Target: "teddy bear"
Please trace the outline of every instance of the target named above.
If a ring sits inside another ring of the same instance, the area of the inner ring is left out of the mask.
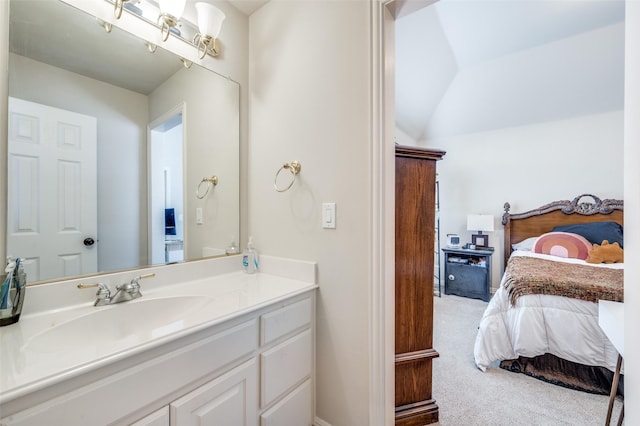
[[[604,240],[601,245],[595,244],[587,257],[586,262],[595,264],[600,263],[622,263],[624,259],[623,249],[619,245],[617,241],[612,244],[609,244],[608,240]]]

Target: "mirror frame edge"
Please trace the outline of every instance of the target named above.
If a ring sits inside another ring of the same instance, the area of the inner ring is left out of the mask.
[[[127,19],[114,20],[111,3],[105,2],[106,7],[99,2],[88,2],[81,0],[57,0],[67,5],[97,17],[104,17],[106,21],[139,38],[155,42],[157,37],[158,45],[162,45],[164,49],[176,55],[181,56],[237,85],[239,97],[239,176],[240,182],[239,193],[239,234],[243,236],[242,183],[243,166],[242,161],[242,102],[241,85],[239,81],[215,70],[215,58],[206,57],[200,60],[197,53],[189,43],[178,38],[170,37],[168,42],[163,43],[159,40],[160,36],[152,24],[132,16],[127,16],[132,24],[127,24]],[[0,131],[2,136],[0,140],[0,164],[7,164],[8,158],[8,103],[9,89],[8,74],[9,56],[10,6],[11,0],[0,1]],[[8,183],[8,171],[6,167],[0,175],[0,241],[6,242],[7,233]],[[35,282],[26,285],[37,285],[115,273],[137,270],[141,270],[162,265],[144,265],[139,267],[83,275]],[[6,259],[6,244],[0,244],[0,259]],[[145,30],[153,32],[154,36],[149,36]],[[192,259],[196,261],[206,259],[207,257]],[[129,14],[125,13],[122,18]]]

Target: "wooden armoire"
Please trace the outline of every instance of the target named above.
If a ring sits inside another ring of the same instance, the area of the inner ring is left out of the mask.
[[[395,223],[395,425],[418,426],[437,422],[439,415],[438,407],[432,395],[432,360],[440,355],[433,347],[434,256],[436,207],[436,162],[446,155],[444,151],[396,145]]]

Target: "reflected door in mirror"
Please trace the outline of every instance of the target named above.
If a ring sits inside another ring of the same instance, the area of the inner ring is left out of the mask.
[[[38,281],[52,278],[92,273],[97,272],[97,246],[84,244],[88,237],[94,241],[97,234],[96,183],[96,118],[15,98],[9,98],[9,135],[8,192],[9,204],[7,230],[7,252],[9,256],[26,258],[24,265],[29,281]]]

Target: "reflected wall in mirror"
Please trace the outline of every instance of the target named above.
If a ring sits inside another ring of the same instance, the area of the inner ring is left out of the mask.
[[[154,54],[143,41],[116,27],[108,34],[94,17],[57,0],[11,0],[10,11],[8,179],[7,254],[27,259],[26,268],[30,283],[224,254],[224,249],[239,232],[239,84],[195,64],[188,70],[176,55],[158,48]],[[216,175],[219,183],[201,200],[195,192],[203,178]],[[93,147],[80,158],[77,153],[81,148]]]

